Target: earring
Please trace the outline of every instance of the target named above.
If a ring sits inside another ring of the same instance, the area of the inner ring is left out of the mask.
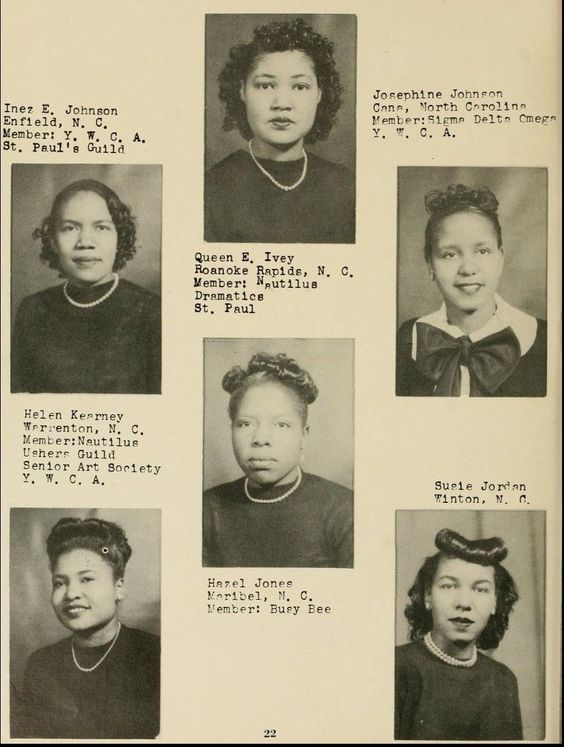
[[[425,607],[427,610],[431,610],[431,604],[428,600],[426,603],[425,601]]]

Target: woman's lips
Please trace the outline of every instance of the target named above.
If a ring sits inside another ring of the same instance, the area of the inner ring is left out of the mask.
[[[64,611],[67,616],[75,617],[86,611],[90,609],[89,607],[81,605],[70,605],[66,607],[65,606]]]
[[[249,460],[249,464],[253,470],[269,469],[276,461],[276,460],[272,458],[260,458],[256,457]]]
[[[458,627],[465,628],[469,627],[470,625],[474,624],[474,621],[468,618],[462,617],[456,617],[454,618],[450,618],[449,621]]]
[[[456,288],[468,295],[472,295],[479,291],[479,289],[484,286],[480,283],[463,283],[461,284],[456,284]]]
[[[80,257],[82,258],[77,258],[73,259],[73,262],[79,266],[89,266],[97,263],[101,261],[101,259],[97,258],[84,258]]]
[[[286,118],[274,118],[268,121],[270,124],[277,129],[286,129],[294,124],[293,120]]]

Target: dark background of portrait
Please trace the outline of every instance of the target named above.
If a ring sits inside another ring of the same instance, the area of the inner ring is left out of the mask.
[[[155,634],[160,634],[160,509],[80,509],[50,508],[12,508],[10,514],[10,676],[17,691],[21,693],[25,665],[30,654],[40,648],[70,636],[71,632],[59,622],[50,604],[51,582],[46,546],[47,535],[58,520],[65,517],[105,519],[119,524],[124,530],[132,549],[132,554],[125,571],[125,598],[120,604],[119,618],[125,624]]]
[[[406,320],[427,314],[439,308],[443,301],[435,283],[430,278],[424,258],[424,236],[428,215],[425,209],[424,198],[426,193],[435,189],[444,190],[448,185],[460,183],[471,187],[484,186],[493,191],[499,202],[498,215],[501,227],[504,252],[504,266],[497,292],[510,304],[531,315],[546,319],[547,283],[547,170],[543,168],[513,167],[398,167],[398,252],[397,319],[398,327]]]
[[[12,319],[21,300],[26,296],[63,282],[56,270],[51,269],[39,258],[41,242],[32,238],[33,230],[40,226],[43,218],[49,215],[54,198],[68,184],[81,179],[94,179],[102,182],[115,191],[122,202],[131,208],[137,226],[137,253],[119,272],[120,276],[158,294],[161,288],[161,235],[162,169],[161,165],[84,164],[13,164],[12,171],[11,250],[12,310]]]
[[[230,48],[235,45],[252,41],[254,28],[276,21],[289,21],[300,17],[317,32],[326,37],[334,43],[334,57],[344,91],[336,122],[327,139],[306,146],[313,152],[331,161],[342,164],[354,171],[356,146],[356,16],[347,14],[207,14],[206,18],[205,91],[205,166],[206,170],[235,150],[248,147],[238,130],[226,132],[222,129],[224,117],[223,105],[219,98],[218,76],[228,58]]]
[[[226,372],[236,364],[245,369],[252,355],[259,352],[274,354],[285,353],[296,360],[299,365],[310,373],[319,391],[318,399],[309,406],[309,431],[305,446],[304,470],[352,489],[353,482],[353,431],[354,423],[353,400],[353,359],[354,341],[349,339],[260,339],[205,339],[204,344],[204,470],[203,475],[204,489],[240,478],[243,474],[234,457],[231,441],[231,426],[228,414],[229,394],[223,390],[221,383]]]
[[[396,646],[408,642],[408,626],[404,611],[409,599],[407,593],[426,557],[435,554],[434,538],[440,529],[447,527],[470,539],[500,536],[509,548],[508,556],[503,564],[512,575],[520,596],[510,617],[509,627],[497,649],[492,652],[492,657],[507,665],[517,677],[525,740],[540,740],[544,739],[545,668],[544,664],[545,596],[545,511],[422,510],[418,511],[401,510],[396,512]]]

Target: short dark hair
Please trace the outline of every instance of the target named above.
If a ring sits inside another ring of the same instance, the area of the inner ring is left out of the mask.
[[[436,535],[435,544],[439,551],[432,556],[427,557],[417,574],[415,580],[408,593],[410,602],[405,609],[405,615],[409,623],[411,640],[419,640],[433,628],[432,611],[425,607],[425,596],[430,592],[441,558],[457,558],[484,566],[492,566],[494,571],[496,602],[496,609],[476,642],[478,647],[485,650],[497,648],[507,629],[509,621],[509,615],[519,597],[515,583],[511,575],[500,563],[507,556],[508,550],[502,539],[496,537],[485,539],[469,540],[450,529],[442,529]]]
[[[82,519],[70,517],[61,518],[53,527],[47,539],[47,552],[52,572],[59,557],[63,554],[75,549],[86,549],[94,552],[112,567],[115,580],[122,578],[124,574],[126,564],[133,553],[123,529],[117,524],[103,519],[93,518]]]
[[[252,42],[245,44],[237,44],[230,49],[229,58],[219,76],[219,97],[225,107],[224,130],[238,129],[242,136],[248,140],[254,135],[248,124],[245,105],[240,96],[241,85],[247,78],[257,59],[265,54],[293,50],[301,51],[309,57],[313,63],[318,85],[322,93],[312,128],[304,139],[307,144],[328,136],[335,122],[337,112],[341,105],[341,96],[343,91],[333,55],[334,45],[327,38],[316,32],[301,19],[283,22],[277,21],[255,28]]]
[[[62,210],[69,199],[79,192],[92,192],[99,195],[105,201],[117,232],[117,250],[113,268],[116,271],[122,269],[125,265],[136,253],[136,228],[134,219],[130,208],[123,203],[115,192],[102,182],[90,179],[84,179],[72,183],[68,185],[56,195],[52,205],[50,214],[44,218],[40,226],[33,231],[33,239],[41,239],[41,247],[40,258],[51,268],[60,271],[60,265],[55,245],[57,228]]]
[[[497,212],[499,204],[495,194],[486,187],[471,188],[461,184],[450,184],[445,191],[435,190],[428,192],[425,197],[425,206],[429,216],[425,232],[424,256],[426,261],[430,262],[437,233],[442,220],[451,215],[461,212],[471,212],[481,214],[490,221],[496,233],[498,247],[502,247],[502,233]]]
[[[318,390],[310,374],[299,366],[295,360],[282,353],[275,355],[264,353],[257,353],[251,358],[246,369],[236,366],[230,369],[223,378],[222,383],[223,389],[231,395],[229,403],[229,414],[232,421],[235,417],[241,400],[248,389],[254,386],[269,382],[277,383],[287,388],[295,395],[303,424],[307,424],[308,405],[314,402],[318,395]]]

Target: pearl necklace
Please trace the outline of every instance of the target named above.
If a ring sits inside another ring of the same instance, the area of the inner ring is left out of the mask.
[[[298,477],[296,483],[286,492],[280,496],[276,498],[270,499],[265,499],[255,498],[250,495],[248,488],[248,478],[245,479],[244,486],[245,494],[249,500],[255,503],[260,503],[265,504],[276,503],[281,501],[288,497],[295,492],[301,483],[302,479],[302,472],[300,467],[298,465]]]
[[[102,303],[114,292],[118,285],[119,281],[119,277],[117,273],[113,273],[114,280],[112,285],[108,291],[95,301],[88,303],[81,303],[71,298],[68,292],[68,279],[63,286],[63,292],[66,299],[73,306],[80,308],[92,308]]]
[[[306,151],[302,148],[304,160],[304,164],[301,176],[299,178],[293,185],[284,185],[277,181],[259,162],[255,156],[252,149],[252,139],[248,143],[248,145],[250,154],[254,162],[259,169],[275,186],[284,191],[291,191],[298,187],[304,180],[307,172],[308,160]]]
[[[80,671],[85,672],[90,672],[95,670],[104,660],[109,654],[116,642],[120,632],[121,628],[121,624],[118,620],[118,628],[116,633],[113,639],[111,644],[108,649],[95,665],[91,667],[84,667],[80,665],[77,659],[74,647],[74,640],[71,641],[71,648],[72,652],[73,660],[76,666]]]
[[[477,650],[476,646],[473,646],[472,656],[466,660],[461,660],[449,655],[436,645],[432,638],[431,632],[428,632],[423,639],[426,646],[429,651],[444,662],[452,666],[467,668],[473,667],[477,660]]]

